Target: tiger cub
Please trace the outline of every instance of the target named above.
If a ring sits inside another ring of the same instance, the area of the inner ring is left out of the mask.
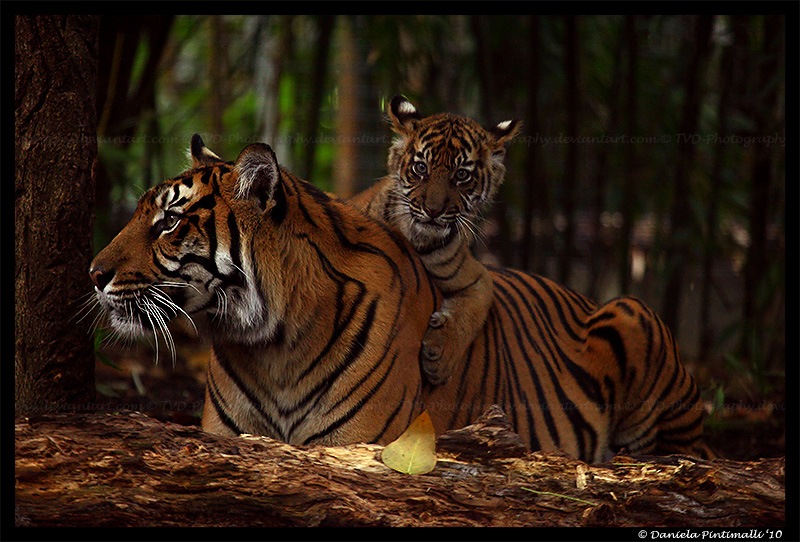
[[[444,296],[441,306],[431,315],[420,353],[422,367],[428,381],[435,386],[445,383],[454,372],[454,368],[483,326],[493,300],[492,280],[486,268],[472,256],[469,246],[476,231],[477,212],[493,197],[505,175],[504,157],[506,146],[519,131],[521,121],[507,120],[487,130],[470,118],[444,113],[423,117],[413,105],[402,96],[394,96],[388,109],[388,117],[394,132],[398,135],[389,151],[388,175],[376,184],[349,200],[372,216],[390,223],[402,232],[419,254],[426,269]]]

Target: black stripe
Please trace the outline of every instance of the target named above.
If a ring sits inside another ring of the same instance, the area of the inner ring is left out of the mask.
[[[467,290],[482,280],[483,275],[478,275],[474,280],[467,284],[462,287],[458,288],[452,290],[444,288],[440,288],[445,297],[452,297],[457,295]]]
[[[201,170],[202,172],[200,179],[203,184],[209,184],[215,172],[214,167],[206,167]]]
[[[321,208],[328,218],[331,227],[339,242],[344,248],[357,251],[369,253],[383,258],[392,269],[394,276],[401,276],[401,272],[397,262],[386,254],[383,250],[373,245],[367,243],[354,241],[349,238],[342,229],[341,225],[347,221],[342,220],[340,212],[331,204],[332,199],[320,191],[315,189],[311,194],[319,193],[324,194],[324,198],[318,196],[317,200],[320,204]],[[404,293],[401,286],[401,295]]]
[[[563,307],[570,304],[565,302],[558,296],[557,292],[563,288],[556,286],[559,290],[555,290],[551,286],[555,286],[553,283],[548,284],[540,277],[532,277],[538,284],[539,289],[547,294],[556,310],[558,316],[563,328],[572,339],[579,342],[583,341],[583,337],[578,333],[573,330],[573,325],[577,324],[579,328],[583,326],[582,320],[577,320],[570,323],[567,319]],[[528,286],[527,281],[519,281],[526,286],[542,303],[543,301],[536,292],[533,287]],[[547,320],[552,326],[552,321],[548,315]],[[545,311],[543,314],[547,314]]]
[[[557,335],[560,330],[564,331],[574,340],[580,342],[584,339],[573,330],[564,313],[562,300],[548,284],[545,280],[537,276],[525,274],[511,270],[503,270],[502,274],[509,277],[509,283],[513,285],[522,285],[529,295],[523,294],[517,286],[513,287],[524,301],[530,313],[534,315],[534,311],[530,308],[529,298],[533,298],[543,310],[536,311],[540,319],[545,321],[553,334]],[[555,327],[549,310],[544,310],[547,304],[540,292],[548,297],[551,303],[555,308],[561,324],[560,328]],[[559,291],[563,288],[552,283]],[[581,321],[576,321],[575,324],[582,325]],[[535,282],[535,287],[531,282]]]
[[[378,300],[376,297],[370,304],[361,322],[360,328],[358,332],[351,342],[344,356],[334,369],[330,372],[297,403],[302,406],[316,396],[318,403],[323,392],[331,389],[332,385],[346,369],[350,368],[355,360],[360,356],[367,343],[374,321]],[[308,369],[301,378],[300,381],[309,373]],[[311,408],[316,407],[316,403],[310,407]],[[332,343],[330,340],[328,344]]]
[[[215,276],[219,274],[219,270],[217,266],[215,257],[217,252],[218,242],[216,232],[216,228],[214,212],[212,210],[202,226],[202,230],[205,234],[209,244],[208,253],[209,251],[209,260],[214,266],[209,268],[211,272]]]
[[[349,411],[322,430],[304,440],[303,444],[309,444],[327,435],[354,417],[375,394],[378,389],[382,387],[388,377],[394,366],[397,357],[394,357],[390,366],[381,378]],[[390,424],[399,411],[401,404],[390,415],[387,424]]]
[[[314,186],[304,181],[298,180],[294,186],[297,195],[296,200],[297,206],[307,223],[315,227],[320,227],[312,217],[308,209],[302,200],[302,196],[304,192],[307,194],[310,188],[317,190]],[[289,178],[288,176],[284,176],[284,178]]]
[[[461,270],[463,265],[467,258],[467,254],[466,250],[460,251],[457,250],[453,256],[446,261],[433,264],[426,268],[430,274],[440,281],[445,281],[450,280],[458,274]],[[458,255],[461,255],[461,259],[455,266],[452,272],[445,275],[441,275],[434,272],[436,269],[447,266],[452,262],[453,262]]]
[[[170,202],[165,205],[165,207],[169,207],[175,204],[171,203],[179,199],[180,195],[180,185],[181,184],[177,183],[172,186],[172,190],[173,194],[171,199]]]
[[[226,220],[229,234],[229,251],[233,263],[237,268],[236,272],[241,275],[243,273],[240,270],[242,266],[241,252],[240,237],[240,233],[236,219],[236,218],[233,212],[229,212]],[[243,275],[240,280],[243,285],[246,281]]]
[[[625,348],[619,332],[616,328],[609,326],[591,328],[588,336],[593,336],[605,341],[609,344],[617,361],[617,363],[623,381],[627,381],[626,373],[627,365],[627,356]]]
[[[484,363],[484,373],[487,379],[490,366],[495,369],[494,374],[495,379],[494,394],[494,400],[497,404],[504,405],[506,400],[507,387],[501,367],[507,369],[509,361],[509,356],[507,351],[500,349],[497,345],[497,326],[498,328],[496,309],[492,303],[484,327],[484,350],[482,359]],[[490,346],[490,341],[494,342],[494,347]]]
[[[158,253],[154,250],[152,253],[152,262],[156,267],[162,275],[169,277],[180,277],[180,267],[176,271],[172,271],[162,265],[158,258]],[[180,264],[179,260],[171,258],[168,254],[162,254],[163,257],[168,260],[173,261]]]
[[[614,305],[618,307],[629,316],[634,316],[635,312],[633,308],[626,302],[632,300],[629,298],[627,299],[622,299],[614,301]]]
[[[652,347],[655,342],[652,333],[652,327],[648,327],[648,351],[651,355],[643,361],[648,370],[645,373],[646,379],[651,382],[650,386],[646,392],[641,397],[650,398],[655,391],[658,385],[662,382],[663,378],[662,374],[676,366],[676,362],[668,364],[667,350],[665,342],[664,330],[662,326],[658,326],[660,347],[658,358],[653,358]],[[675,374],[673,374],[673,383]],[[658,321],[654,322],[658,325]],[[655,370],[655,374],[651,371]]]
[[[193,204],[186,209],[184,213],[188,214],[196,212],[197,210],[204,209],[210,210],[215,208],[217,200],[214,194],[207,194],[198,200]]]
[[[495,285],[495,300],[511,317],[509,318],[519,350],[526,364],[539,401],[546,401],[547,395],[542,387],[537,369],[530,357],[518,325],[526,320],[510,293],[505,288],[505,284],[498,281]],[[550,410],[547,405],[539,405],[542,416],[551,438],[555,442],[556,446],[560,446],[560,439],[559,432]],[[560,387],[553,377],[547,358],[540,349],[538,343],[532,339],[526,327],[525,334],[536,353],[541,364],[545,366],[551,375],[550,381],[558,396]],[[512,365],[514,381],[519,392],[519,400],[525,404],[532,434],[535,430],[535,426],[530,408],[530,404],[516,374],[516,365]]]
[[[543,355],[539,348],[534,349],[539,352],[542,364],[547,371],[557,395],[559,404],[563,406],[567,417],[570,421],[578,441],[578,445],[583,454],[582,459],[590,460],[593,456],[597,445],[597,433],[594,427],[586,421],[581,412],[572,401],[559,384],[560,379],[555,375],[549,356]],[[555,362],[556,358],[553,354],[557,353],[565,367],[585,392],[588,398],[601,408],[602,396],[599,383],[577,364],[562,350],[556,337],[559,331],[553,327],[548,313],[543,313],[546,321],[551,326],[550,343],[544,340],[544,345]],[[507,284],[516,291],[531,316],[534,314],[528,300],[519,290],[516,285],[522,282],[518,279]],[[536,345],[538,341],[531,335],[528,326],[524,326],[525,333],[530,343]],[[508,298],[518,314],[522,314],[513,297]],[[533,370],[532,364],[525,350],[522,351],[527,364]],[[541,327],[537,326],[544,337],[548,336]],[[525,322],[526,318],[520,317],[518,322]],[[585,434],[589,439],[588,448],[585,438]],[[563,312],[559,310],[563,322]],[[494,287],[497,291],[498,281]]]
[[[402,408],[406,399],[406,390],[404,386],[403,395],[400,401],[398,401],[397,405],[393,411],[389,415],[386,419],[384,425],[374,438],[370,440],[371,443],[375,443],[379,442],[389,428],[396,419]],[[413,416],[415,411],[412,408],[409,413]],[[410,426],[410,422],[406,423],[406,427]]]
[[[668,422],[682,417],[688,409],[696,408],[696,404],[699,398],[699,391],[692,381],[691,386],[688,386],[684,395],[678,399],[673,401],[669,408],[669,410],[664,412],[660,418],[661,421]],[[688,375],[687,374],[684,370],[684,375]]]
[[[279,180],[275,188],[273,196],[274,204],[270,211],[270,218],[275,225],[280,225],[286,218],[288,210],[288,204],[285,192],[284,193],[283,183]]]
[[[328,339],[327,343],[316,357],[306,368],[300,377],[300,381],[307,377],[319,364],[340,337],[345,328],[350,322],[353,316],[362,303],[367,290],[364,284],[338,271],[327,258],[321,249],[305,234],[296,234],[296,238],[304,240],[308,244],[316,251],[323,269],[330,279],[337,284],[337,313],[334,317],[334,328]],[[350,311],[345,315],[343,303],[345,286],[348,282],[356,285],[357,291],[350,303]]]
[[[176,207],[182,205],[190,199],[186,197],[182,197],[178,199],[169,203],[167,207],[167,209],[171,209],[172,207]],[[179,185],[175,185],[176,187]]]
[[[414,247],[419,255],[424,256],[429,254],[449,244],[458,234],[457,228],[451,227],[447,235],[441,239],[437,238],[432,240],[427,244],[416,246]]]
[[[665,440],[672,442],[684,442],[688,441],[691,442],[697,439],[699,437],[691,437],[688,439],[684,439],[676,438],[680,435],[691,432],[698,429],[703,423],[703,416],[697,416],[692,419],[692,421],[684,425],[676,427],[666,428],[664,429],[659,427],[659,437],[665,437]],[[659,418],[659,426],[663,418]]]
[[[416,286],[415,292],[419,292],[421,284],[421,276],[418,264],[419,259],[416,255],[412,253],[406,240],[397,230],[390,228],[385,224],[379,221],[373,221],[378,224],[387,232],[394,243],[401,251],[405,259],[412,260],[413,264],[412,269],[414,273]],[[427,273],[422,274],[427,277]]]
[[[648,429],[648,432],[625,445],[630,453],[635,453],[644,451],[650,449],[656,444],[657,438],[657,434]]]
[[[554,362],[560,361],[587,397],[592,400],[601,408],[603,397],[599,383],[579,364],[574,361],[571,356],[564,352],[560,345],[561,341],[557,338],[562,330],[566,330],[570,336],[575,337],[574,332],[570,333],[567,323],[562,320],[562,326],[557,328],[550,317],[550,313],[544,310],[545,303],[531,285],[520,276],[514,273],[508,273],[509,278],[508,284],[517,294],[524,304],[530,319],[531,323],[535,324],[539,333],[543,337],[550,337],[550,342],[544,343]],[[535,340],[529,335],[530,339],[543,359],[547,359],[537,346],[541,341]],[[518,287],[521,283],[530,295],[526,296]],[[532,296],[537,302],[535,311],[529,300]],[[547,325],[547,333],[539,323],[541,320]],[[527,321],[520,315],[518,321],[522,322]],[[499,282],[495,279],[495,289]],[[583,338],[578,338],[579,342],[583,342]],[[563,318],[563,312],[558,311]]]
[[[272,430],[272,434],[278,436],[283,442],[288,442],[287,438],[279,428],[273,419],[264,411],[260,400],[256,393],[247,386],[232,367],[228,359],[221,349],[214,349],[214,354],[219,366],[223,371],[233,382],[247,400],[255,411],[259,414],[265,423],[265,427],[268,426]]]
[[[654,346],[653,342],[654,338],[653,333],[653,328],[651,322],[647,319],[643,313],[639,313],[639,325],[644,333],[646,344],[646,351],[644,356],[642,359],[642,363],[644,367],[642,378],[647,379],[649,376],[652,369],[653,346]]]
[[[612,379],[606,374],[603,381],[605,387],[608,391],[608,395],[605,399],[601,405],[601,412],[604,412],[610,409],[613,411],[617,407],[616,402],[616,386]]]
[[[223,405],[225,402],[215,382],[211,371],[207,371],[208,379],[209,395],[212,405],[223,424],[233,431],[237,435],[241,434],[242,430],[238,426],[227,414]]]

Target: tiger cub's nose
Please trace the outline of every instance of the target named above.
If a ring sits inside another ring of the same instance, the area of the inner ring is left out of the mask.
[[[422,200],[422,209],[432,220],[444,212],[448,205],[448,201],[438,202],[426,200]]]

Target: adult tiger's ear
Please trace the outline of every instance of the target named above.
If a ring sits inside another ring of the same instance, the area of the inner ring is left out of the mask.
[[[261,210],[265,211],[276,195],[276,190],[280,185],[281,174],[276,157],[270,146],[263,143],[256,143],[248,146],[241,152],[235,163],[235,170],[239,173],[235,195],[236,199],[253,199]]]
[[[416,129],[418,121],[423,117],[411,103],[404,96],[396,95],[391,100],[387,113],[393,129],[397,133],[402,135],[410,132]]]
[[[522,125],[522,121],[518,120],[507,120],[499,123],[494,127],[488,130],[494,139],[495,145],[494,155],[504,155],[506,147],[515,136],[520,132]]]
[[[207,148],[199,134],[194,134],[191,140],[190,151],[193,162],[193,167],[200,167],[224,161],[221,158]]]

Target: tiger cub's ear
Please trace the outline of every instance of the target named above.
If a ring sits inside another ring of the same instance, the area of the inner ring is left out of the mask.
[[[404,97],[396,94],[391,101],[388,110],[388,116],[394,131],[399,134],[408,134],[417,128],[417,121],[424,118],[411,103]]]
[[[522,126],[522,122],[518,120],[507,120],[499,123],[494,127],[489,129],[488,131],[494,139],[494,146],[493,155],[505,155],[505,148],[508,144],[519,132]]]
[[[235,163],[235,169],[238,174],[238,180],[235,198],[240,199],[253,199],[262,211],[266,210],[268,203],[272,200],[280,180],[280,171],[276,157],[271,147],[263,143],[256,143],[248,146],[241,152]]]
[[[190,150],[193,163],[193,167],[199,167],[223,161],[221,158],[207,148],[199,134],[195,134],[192,136]]]

